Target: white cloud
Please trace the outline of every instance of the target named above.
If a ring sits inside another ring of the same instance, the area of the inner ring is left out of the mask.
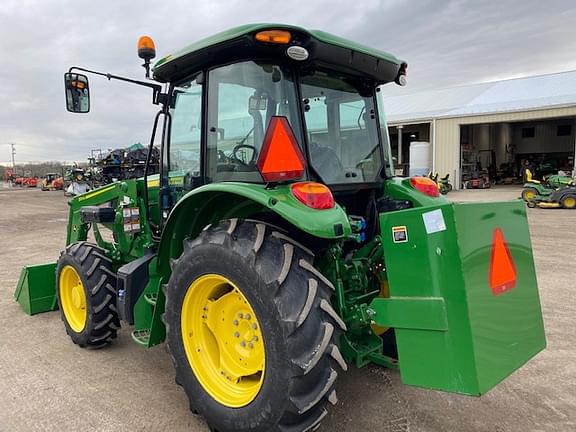
[[[89,115],[72,115],[65,111],[62,74],[73,64],[142,79],[143,70],[135,53],[137,37],[147,33],[155,39],[160,56],[176,50],[196,40],[233,26],[251,22],[284,22],[327,31],[391,52],[409,63],[409,87],[405,89],[394,88],[393,92],[482,81],[506,77],[554,72],[576,68],[573,24],[576,20],[576,4],[569,0],[550,0],[466,1],[460,0],[326,1],[294,0],[287,2],[226,0],[176,1],[159,2],[147,0],[137,2],[125,0],[89,2],[73,0],[2,0],[0,11],[0,56],[3,60],[0,77],[0,164],[9,160],[9,141],[17,144],[17,160],[85,160],[92,149],[118,147],[148,140],[156,107],[150,103],[151,96],[148,90],[96,77],[91,79],[92,111]]]

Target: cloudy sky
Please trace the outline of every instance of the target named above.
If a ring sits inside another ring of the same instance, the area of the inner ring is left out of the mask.
[[[76,115],[65,112],[63,74],[72,64],[142,79],[144,73],[134,45],[141,34],[154,37],[160,57],[198,39],[240,24],[255,22],[283,22],[331,32],[391,52],[409,63],[409,86],[401,91],[412,92],[425,88],[448,86],[576,69],[576,3],[572,0],[467,0],[361,0],[292,0],[288,1],[236,0],[90,1],[72,0],[0,0],[0,57],[3,62],[0,73],[0,164],[9,162],[9,143],[16,143],[16,162],[50,160],[85,161],[92,149],[109,149],[147,141],[156,109],[151,103],[151,93],[145,89],[96,77],[91,78],[92,111],[88,114]]]

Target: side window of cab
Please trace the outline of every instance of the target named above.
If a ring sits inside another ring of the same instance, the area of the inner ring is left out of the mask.
[[[172,122],[170,135],[169,171],[168,176],[170,186],[185,192],[191,189],[194,183],[192,179],[201,177],[201,167],[200,158],[201,154],[202,120],[202,86],[195,79],[181,84],[174,89],[174,107],[172,111]]]

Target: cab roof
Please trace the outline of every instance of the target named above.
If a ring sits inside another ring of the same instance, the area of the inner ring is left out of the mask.
[[[287,59],[286,50],[287,46],[296,45],[304,46],[310,53],[310,59],[299,64],[320,64],[324,66],[340,68],[347,72],[368,76],[382,83],[394,80],[403,62],[391,54],[318,30],[308,30],[301,27],[282,24],[261,23],[239,26],[200,40],[158,60],[153,69],[154,78],[161,82],[170,82],[177,81],[194,72],[220,64],[224,64],[245,59]],[[265,30],[288,30],[294,35],[289,45],[257,42],[254,37],[256,33]]]

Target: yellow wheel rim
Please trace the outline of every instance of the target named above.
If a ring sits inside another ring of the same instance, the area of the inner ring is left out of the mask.
[[[82,282],[76,270],[71,265],[65,265],[62,270],[59,277],[59,288],[60,302],[67,322],[72,329],[78,333],[84,329],[86,322],[87,315],[86,308],[86,296]]]
[[[535,191],[530,189],[529,190],[525,190],[523,193],[524,197],[524,200],[529,201],[533,200],[536,195]]]
[[[183,302],[181,314],[181,326],[183,343],[188,361],[197,379],[209,395],[219,403],[228,407],[237,408],[245,406],[254,400],[262,386],[265,369],[265,349],[260,326],[252,307],[240,290],[226,277],[214,274],[207,274],[198,278],[189,286]]]
[[[563,203],[565,208],[569,208],[571,209],[575,207],[576,207],[576,198],[572,197],[565,198]]]

